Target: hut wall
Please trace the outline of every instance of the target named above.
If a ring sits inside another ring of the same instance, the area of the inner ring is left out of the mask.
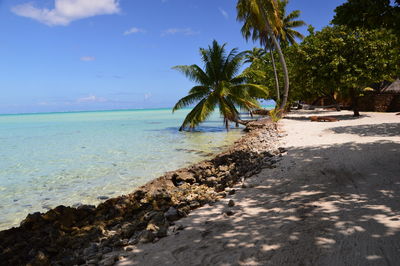
[[[383,93],[381,94],[368,94],[362,97],[360,97],[359,102],[359,107],[360,111],[364,111],[387,112],[399,112],[400,110],[400,94],[398,93]]]

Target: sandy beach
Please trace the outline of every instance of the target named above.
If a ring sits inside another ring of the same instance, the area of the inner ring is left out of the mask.
[[[392,113],[364,113],[358,118],[353,118],[351,112],[295,111],[280,121],[281,139],[280,145],[288,151],[278,158],[276,166],[266,167],[258,174],[233,188],[228,188],[226,198],[213,204],[206,205],[191,212],[187,217],[177,221],[169,230],[170,236],[161,239],[156,243],[125,247],[126,252],[119,252],[117,265],[397,265],[400,260],[400,117]],[[313,115],[327,115],[336,117],[341,121],[332,123],[310,122],[307,117]]]

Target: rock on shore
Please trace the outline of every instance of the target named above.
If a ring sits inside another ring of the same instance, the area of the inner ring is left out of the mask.
[[[133,193],[110,199],[96,207],[84,205],[77,208],[61,206],[52,209],[45,213],[36,213],[28,215],[19,227],[0,232],[0,261],[6,265],[97,265],[111,265],[119,259],[112,251],[123,248],[127,248],[139,242],[143,243],[152,242],[168,235],[170,225],[176,220],[187,215],[191,210],[205,204],[214,202],[223,196],[225,189],[244,179],[260,172],[262,168],[272,168],[276,161],[273,157],[282,153],[277,147],[278,133],[276,124],[265,120],[249,123],[246,129],[248,133],[239,140],[226,152],[221,154],[210,160],[206,160],[188,167],[167,173],[139,188]]]

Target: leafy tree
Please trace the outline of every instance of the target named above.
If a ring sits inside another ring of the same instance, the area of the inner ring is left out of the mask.
[[[279,56],[280,63],[281,63],[284,75],[284,87],[283,98],[280,104],[280,109],[284,109],[287,103],[289,91],[289,77],[285,59],[279,42],[275,35],[274,30],[280,29],[282,24],[279,14],[279,8],[276,0],[238,0],[237,7],[237,19],[244,23],[242,29],[242,33],[246,39],[252,38],[254,40],[260,40],[262,45],[266,45],[268,38],[270,38]]]
[[[184,120],[180,130],[182,130],[187,127],[191,129],[207,119],[218,105],[220,113],[223,117],[226,128],[228,131],[230,121],[238,123],[246,123],[240,120],[238,108],[245,110],[251,110],[255,108],[259,108],[259,104],[256,98],[266,98],[268,95],[265,87],[258,85],[246,83],[246,78],[242,75],[237,75],[242,65],[243,59],[243,53],[237,53],[237,49],[233,49],[227,55],[225,49],[226,44],[220,45],[214,40],[212,45],[206,49],[200,48],[200,54],[204,65],[203,69],[197,65],[184,65],[176,66],[173,68],[181,72],[191,80],[198,84],[189,90],[189,95],[184,97],[177,102],[173,109],[175,111],[184,107],[197,103]]]
[[[310,34],[299,47],[294,47],[288,56],[295,62],[294,69],[296,80],[299,83],[297,89],[301,91],[304,96],[310,93],[314,93],[317,95],[327,95],[339,94],[343,97],[351,98],[355,117],[359,115],[357,104],[358,96],[362,93],[362,89],[373,83],[392,79],[399,74],[399,46],[399,42],[395,35],[386,31],[378,30],[352,29],[342,26],[337,26],[333,27],[326,27],[322,31]]]
[[[353,29],[359,27],[359,28],[374,29],[385,28],[389,29],[400,30],[400,1],[397,0],[395,6],[391,5],[391,0],[348,0],[347,2],[339,6],[335,10],[336,14],[332,22],[334,24],[347,26]]]

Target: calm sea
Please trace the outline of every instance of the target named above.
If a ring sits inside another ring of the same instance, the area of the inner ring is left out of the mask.
[[[210,157],[220,152],[241,136],[241,130],[233,129],[227,133],[222,126],[222,121],[217,113],[207,122],[200,127],[198,132],[179,132],[178,128],[189,110],[183,110],[172,114],[170,109],[141,110],[34,114],[18,115],[0,115],[0,230],[15,226],[29,213],[40,211],[42,212],[59,205],[96,204],[107,198],[131,192],[137,187],[167,171],[173,170]]]

